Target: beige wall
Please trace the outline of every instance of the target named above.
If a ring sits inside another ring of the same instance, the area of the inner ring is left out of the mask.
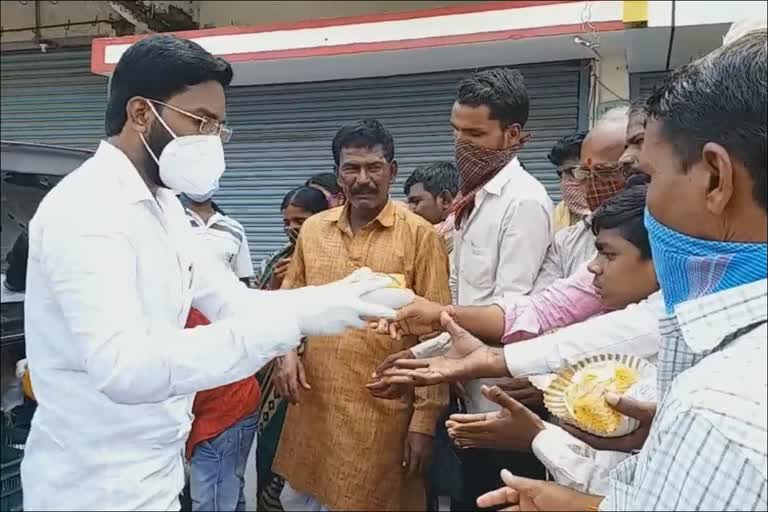
[[[95,19],[104,20],[118,20],[119,16],[108,6],[107,2],[97,1],[61,1],[54,3],[42,0],[39,4],[40,12],[40,26],[52,25],[83,21],[94,22],[93,24],[72,26],[68,28],[54,28],[41,30],[41,38],[54,40],[66,38],[109,36],[116,34],[109,23],[95,23]],[[5,32],[9,29],[35,27],[35,2],[31,0],[24,4],[14,0],[0,2],[0,17],[2,28],[0,35],[0,43],[6,43],[32,41],[35,35],[34,30],[27,30],[20,32]]]
[[[204,0],[199,2],[200,27],[217,27],[231,25],[254,25],[284,22],[293,22],[312,19],[351,16],[382,13],[400,12],[412,10],[427,9],[457,5],[486,3],[482,1],[375,1],[371,0],[343,1],[323,1],[319,0],[299,1],[228,1]]]

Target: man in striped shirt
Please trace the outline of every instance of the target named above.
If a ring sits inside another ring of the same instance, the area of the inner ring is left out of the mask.
[[[256,433],[257,423],[257,411],[260,400],[260,387],[254,374],[239,381],[213,389],[197,393],[193,406],[194,420],[186,448],[186,458],[191,461],[190,478],[190,492],[193,512],[202,511],[245,511],[244,480],[245,466]],[[182,201],[192,229],[198,241],[197,251],[210,251],[218,262],[247,284],[253,273],[253,267],[245,232],[241,224],[227,215],[208,197],[194,198],[183,196]],[[191,309],[186,328],[208,325],[209,321],[199,311]]]
[[[213,251],[217,261],[235,273],[236,277],[248,284],[250,278],[254,275],[253,266],[248,243],[244,228],[238,221],[227,215],[209,198],[192,198],[182,195],[182,199],[188,219],[202,250]]]

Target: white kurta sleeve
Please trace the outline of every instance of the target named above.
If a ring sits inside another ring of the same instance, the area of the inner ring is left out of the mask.
[[[595,450],[557,426],[547,423],[545,429],[537,435],[533,442],[532,447],[534,453],[553,476],[556,482],[578,491],[602,496],[606,495],[610,487],[609,478],[609,472],[630,455],[625,453]]]
[[[297,346],[300,338],[294,309],[280,307],[278,301],[269,301],[252,291],[256,299],[247,316],[227,317],[208,326],[191,329],[150,325],[144,312],[144,305],[136,283],[137,253],[127,236],[114,232],[107,226],[97,222],[76,226],[56,223],[41,234],[41,267],[55,301],[62,312],[74,342],[72,349],[82,360],[96,387],[117,403],[143,403],[160,402],[172,396],[183,395],[228,384],[252,374],[272,358]],[[220,287],[204,287],[199,299],[205,314],[214,309],[219,311],[246,296],[247,289],[229,272],[230,278]]]
[[[640,303],[629,306],[622,310],[610,312],[564,328],[552,333],[528,340],[504,345],[505,358],[509,372],[514,376],[527,376],[544,373],[558,372],[566,366],[574,364],[587,356],[604,353],[616,353],[636,356],[642,358],[652,358],[658,353],[660,336],[657,324],[658,312],[655,300],[645,300]]]

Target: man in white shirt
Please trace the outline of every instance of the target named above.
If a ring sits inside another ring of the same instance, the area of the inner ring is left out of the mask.
[[[145,38],[124,52],[111,79],[106,118],[107,141],[102,142],[94,156],[65,178],[45,197],[30,225],[25,328],[29,368],[38,404],[21,469],[26,510],[179,510],[178,497],[184,483],[182,455],[190,429],[193,394],[251,376],[267,361],[298,346],[302,335],[336,334],[349,326],[365,325],[361,317],[389,315],[393,312],[360,298],[388,283],[363,270],[339,283],[296,291],[264,292],[249,289],[193,247],[193,236],[176,192],[204,194],[213,189],[224,169],[223,144],[231,133],[225,126],[225,90],[232,78],[231,66],[192,42],[164,35]],[[212,321],[211,326],[183,329],[192,306]]]
[[[202,250],[212,251],[217,261],[223,265],[225,269],[234,272],[235,276],[246,284],[249,284],[249,279],[254,275],[252,261],[248,242],[244,228],[237,220],[225,214],[211,198],[205,196],[183,195],[182,199],[189,222]],[[210,193],[216,192],[217,188]]]
[[[455,219],[452,283],[453,302],[461,306],[486,305],[501,297],[524,295],[530,293],[552,237],[552,203],[543,186],[523,168],[516,155],[529,136],[523,131],[529,115],[529,101],[523,77],[518,71],[500,68],[479,72],[460,82],[451,115],[455,139],[456,163],[461,179],[460,191],[452,207]],[[512,467],[532,477],[544,477],[543,469],[534,458],[524,454],[519,455],[489,450],[472,450],[464,453],[463,462],[465,503],[459,505],[460,510],[474,508],[476,497],[499,483],[498,471],[503,467]],[[474,381],[467,384],[467,407],[470,412],[481,412],[498,409],[497,405],[487,400],[480,392],[483,381]]]

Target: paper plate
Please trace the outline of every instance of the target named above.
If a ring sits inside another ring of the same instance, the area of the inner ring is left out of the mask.
[[[614,374],[613,370],[618,367],[626,367],[636,379],[619,394],[631,394],[632,389],[651,377],[656,368],[647,361],[634,356],[617,354],[604,354],[589,357],[568,368],[559,374],[544,392],[544,403],[549,412],[562,421],[573,425],[589,433],[602,437],[620,437],[628,434],[639,428],[639,422],[635,419],[624,416],[610,408],[607,403],[598,399],[586,400],[584,404],[577,405],[567,396],[572,385],[579,382],[587,373],[606,376]],[[579,415],[590,417],[590,425],[577,419]],[[592,382],[602,382],[602,376]],[[578,413],[573,407],[582,407]],[[594,384],[599,393],[600,385]],[[583,386],[589,387],[588,383]]]

